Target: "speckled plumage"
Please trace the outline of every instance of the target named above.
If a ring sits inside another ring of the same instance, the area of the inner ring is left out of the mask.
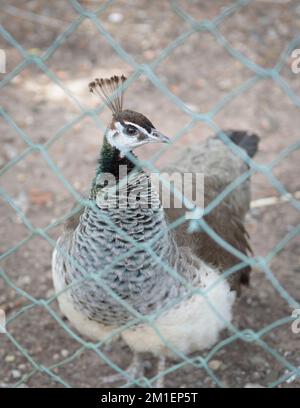
[[[101,323],[111,325],[120,325],[127,322],[132,316],[127,310],[110,296],[97,280],[97,275],[119,296],[137,311],[144,314],[157,309],[167,295],[168,288],[174,287],[174,282],[171,283],[171,277],[167,276],[169,282],[167,286],[162,284],[165,279],[158,264],[148,251],[139,250],[128,256],[128,251],[133,248],[128,237],[139,243],[147,243],[156,254],[163,259],[168,259],[172,251],[173,242],[169,238],[162,210],[157,197],[157,205],[150,208],[127,208],[123,210],[118,208],[111,208],[103,198],[107,193],[111,202],[115,196],[114,191],[110,192],[108,188],[104,188],[98,192],[93,208],[86,208],[80,218],[80,223],[72,234],[72,245],[68,252],[70,256],[74,258],[84,270],[84,275],[78,268],[64,261],[64,278],[67,284],[90,274],[96,274],[96,280],[87,280],[85,284],[71,289],[70,294],[75,306],[89,318]],[[141,183],[147,181],[147,176],[141,171],[131,182],[129,186],[129,193]],[[109,266],[118,256],[123,258],[113,266]],[[150,243],[162,231],[164,231],[160,239]],[[117,231],[110,223],[114,224],[121,232]],[[66,238],[61,241],[68,241],[69,237],[68,232]],[[110,221],[106,222],[105,217]]]

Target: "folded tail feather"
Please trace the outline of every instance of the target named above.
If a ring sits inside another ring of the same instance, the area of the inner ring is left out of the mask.
[[[247,131],[225,130],[227,131],[223,131],[231,141],[241,148],[245,150],[248,155],[252,158],[256,153],[258,149],[259,140],[260,140],[258,136],[255,134]],[[221,132],[219,132],[216,136],[216,137],[221,138]]]

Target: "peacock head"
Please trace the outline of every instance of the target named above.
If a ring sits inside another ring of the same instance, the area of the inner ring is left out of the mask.
[[[137,148],[145,144],[152,143],[169,143],[170,139],[157,130],[150,120],[142,114],[131,110],[123,110],[123,84],[126,79],[124,75],[120,76],[114,76],[109,79],[96,79],[89,84],[89,88],[92,93],[99,95],[112,112],[113,116],[111,123],[106,133],[106,138],[109,144],[119,150],[123,156]]]

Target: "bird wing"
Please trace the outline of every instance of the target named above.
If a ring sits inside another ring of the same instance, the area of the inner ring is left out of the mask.
[[[228,186],[248,170],[247,164],[217,137],[207,139],[205,143],[186,148],[180,154],[174,165],[168,166],[164,171],[171,172],[180,172],[203,173],[204,177],[204,207],[206,207]],[[240,184],[203,218],[216,234],[233,247],[245,255],[252,253],[249,242],[249,237],[244,225],[244,219],[250,204],[250,178]],[[241,262],[241,260],[221,246],[208,234],[202,230],[191,233],[187,231],[189,219],[176,228],[175,232],[178,245],[189,246],[203,261],[224,271]],[[258,137],[244,132],[226,132],[232,141],[245,150],[251,157],[256,153],[258,142]],[[239,293],[241,284],[249,284],[250,266],[244,266],[228,278],[231,288]],[[186,214],[187,208],[172,208],[164,208],[170,223]],[[194,178],[193,187],[198,188]]]

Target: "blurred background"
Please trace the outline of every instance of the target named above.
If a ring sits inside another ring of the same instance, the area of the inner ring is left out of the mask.
[[[6,312],[8,335],[0,334],[0,386],[13,385],[28,387],[99,387],[103,376],[114,372],[93,350],[86,349],[76,337],[69,334],[43,305],[34,305],[34,299],[49,299],[53,294],[51,275],[52,244],[59,235],[60,227],[46,229],[49,239],[31,232],[15,209],[14,202],[34,228],[45,229],[63,217],[75,201],[64,180],[79,194],[89,188],[101,142],[103,131],[110,117],[110,111],[100,108],[99,100],[89,93],[87,85],[93,78],[122,74],[132,79],[125,95],[125,107],[143,112],[164,133],[175,141],[170,148],[158,151],[158,146],[141,148],[140,156],[153,161],[158,168],[175,159],[182,146],[200,143],[213,133],[212,125],[194,115],[209,113],[219,128],[252,130],[261,137],[260,151],[254,160],[266,166],[281,156],[272,172],[286,191],[291,193],[299,205],[300,189],[299,167],[300,159],[300,74],[292,71],[292,51],[300,47],[300,0],[220,1],[181,0],[175,1],[118,0],[114,1],[20,0],[6,0],[1,3],[0,20],[0,48],[6,52],[6,73],[0,74],[1,184],[5,193],[0,206],[1,230],[0,308]],[[213,353],[209,365],[217,378],[217,382],[203,369],[186,365],[166,376],[166,386],[193,387],[240,387],[263,386],[300,387],[300,381],[292,373],[292,368],[300,365],[300,337],[292,332],[289,318],[295,308],[288,299],[300,303],[300,259],[299,214],[296,202],[280,199],[280,194],[266,175],[258,172],[252,178],[253,206],[246,223],[255,255],[265,257],[276,248],[270,263],[272,277],[257,269],[253,270],[251,287],[245,291],[236,306],[235,324],[240,330],[249,329],[261,333],[262,342],[246,342],[237,338]],[[118,341],[101,350],[106,357],[123,369],[131,362],[131,354],[124,344]],[[265,75],[264,69],[273,68],[279,61],[281,70],[278,82]],[[149,356],[148,377],[156,372]],[[55,301],[50,306],[60,317]],[[279,293],[274,284],[275,280],[282,289]],[[38,150],[35,145],[44,146],[47,150]],[[90,112],[97,112],[97,121]]]

